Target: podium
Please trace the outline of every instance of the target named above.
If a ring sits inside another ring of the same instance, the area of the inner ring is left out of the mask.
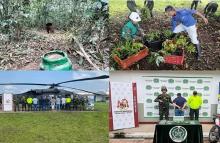
[[[153,143],[203,143],[203,136],[202,125],[197,121],[170,121],[162,120],[156,125],[154,134],[154,138]]]

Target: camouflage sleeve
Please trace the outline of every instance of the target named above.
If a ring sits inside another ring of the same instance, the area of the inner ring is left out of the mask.
[[[158,96],[157,97],[154,101],[155,102],[159,102],[159,99],[160,95]]]

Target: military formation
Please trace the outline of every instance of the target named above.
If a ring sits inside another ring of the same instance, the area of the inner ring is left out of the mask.
[[[14,110],[15,112],[20,111],[54,111],[54,110],[58,111],[62,110],[69,111],[81,111],[86,110],[89,103],[88,98],[87,96],[69,95],[65,95],[67,96],[17,96],[17,97],[15,96],[13,100],[14,104]]]

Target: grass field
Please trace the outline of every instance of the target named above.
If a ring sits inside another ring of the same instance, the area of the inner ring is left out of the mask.
[[[0,143],[108,143],[108,104],[104,103],[97,103],[95,109],[99,110],[96,112],[47,112],[25,113],[0,113]]]
[[[190,8],[192,0],[154,0],[154,11],[157,11],[164,12],[164,8],[168,5],[172,5],[179,8]],[[110,5],[109,3],[110,9],[110,15],[113,16],[118,16],[123,13],[128,13],[129,11],[127,7],[127,5],[126,0],[110,0]],[[203,10],[205,6],[209,1],[210,0],[202,0],[202,3],[199,3],[198,8],[201,10]],[[143,7],[144,3],[144,0],[136,0],[137,5],[141,7]],[[220,12],[219,7],[218,11],[218,15]],[[219,3],[220,6],[220,1],[218,1]]]

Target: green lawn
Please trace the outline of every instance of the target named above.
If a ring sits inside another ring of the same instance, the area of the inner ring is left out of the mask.
[[[192,0],[154,0],[155,5],[154,6],[154,11],[157,11],[164,12],[164,8],[168,5],[172,5],[179,8],[190,8]],[[110,15],[113,16],[119,15],[123,13],[128,13],[129,11],[127,7],[127,5],[126,0],[110,0]],[[199,3],[198,8],[201,10],[203,10],[205,6],[208,2],[210,0],[202,0],[202,3]],[[144,0],[136,0],[137,5],[141,7],[143,7],[144,3]],[[220,13],[220,7],[218,10],[218,13]],[[220,6],[220,3],[219,4]]]
[[[0,113],[0,143],[108,143],[108,104],[104,103],[97,103],[95,109],[99,110],[96,112],[45,112],[27,113]]]

